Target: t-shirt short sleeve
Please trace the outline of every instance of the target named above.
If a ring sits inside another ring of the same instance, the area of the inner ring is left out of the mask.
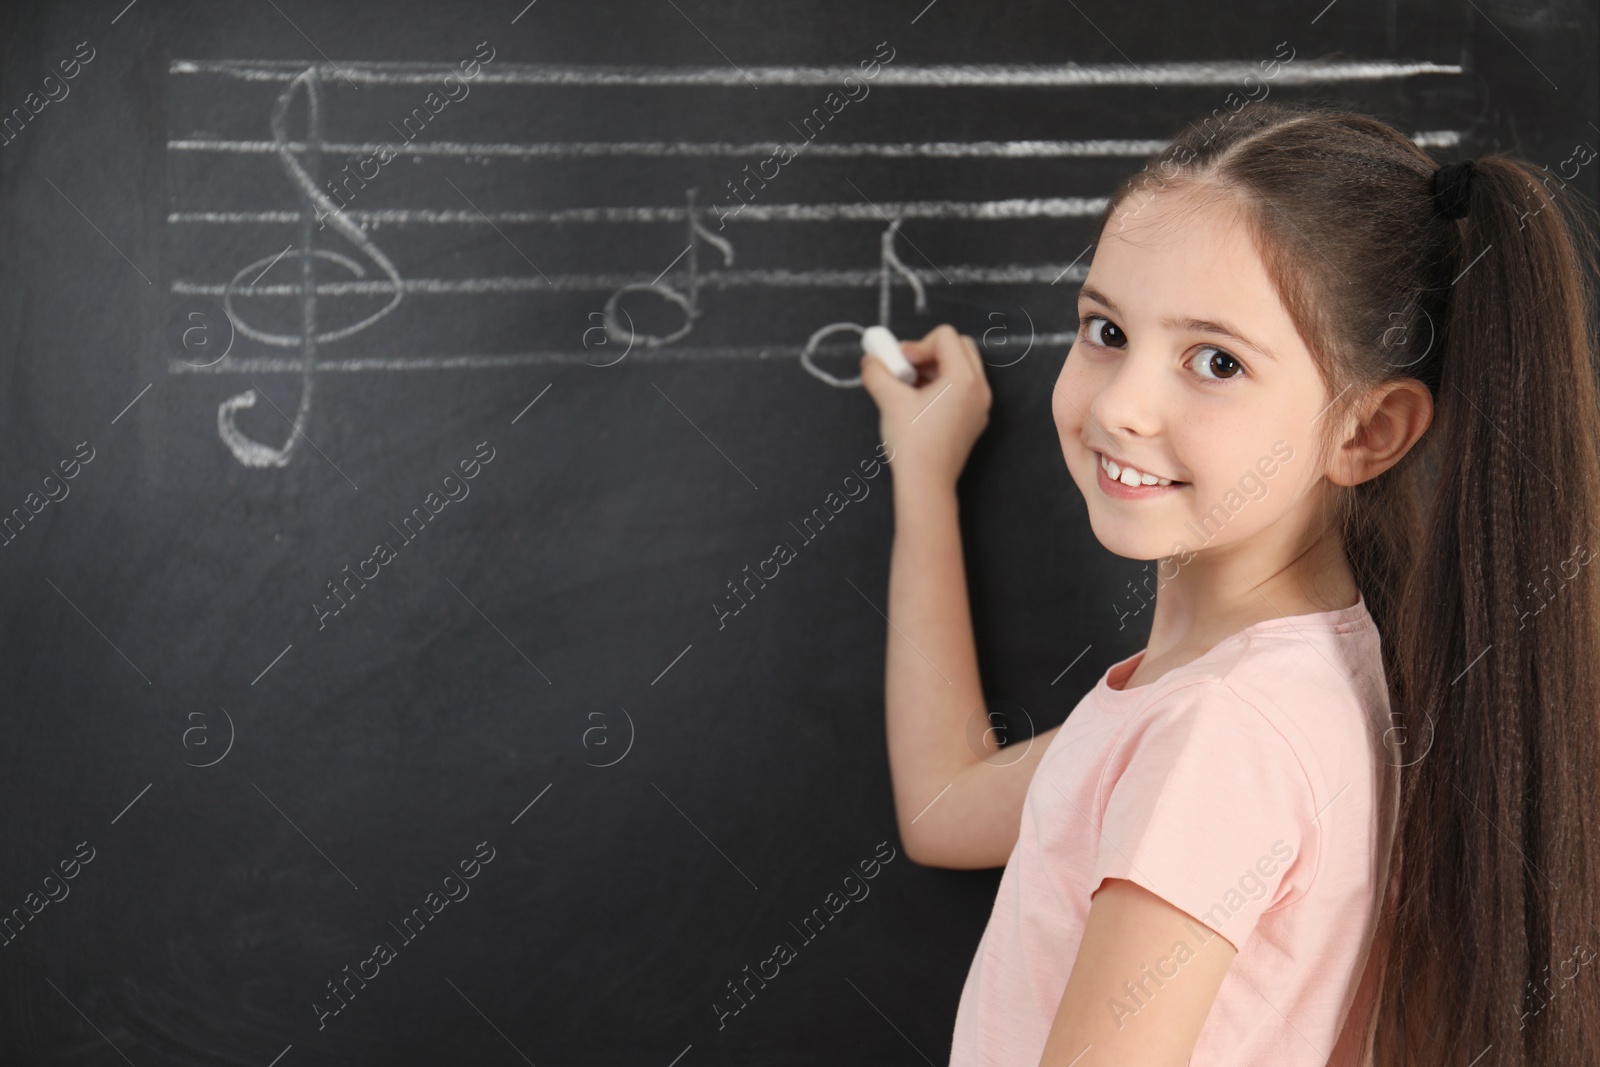
[[[1304,894],[1315,866],[1317,833],[1311,788],[1297,754],[1269,718],[1222,683],[1204,682],[1180,688],[1139,713],[1112,748],[1099,792],[1105,798],[1091,893],[1108,877],[1132,880],[1222,935],[1237,949],[1243,947],[1264,911]]]

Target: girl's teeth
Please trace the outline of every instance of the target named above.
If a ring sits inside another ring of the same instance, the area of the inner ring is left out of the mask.
[[[1109,476],[1114,480],[1118,481],[1130,487],[1136,487],[1152,485],[1168,485],[1172,484],[1171,480],[1159,477],[1148,473],[1140,472],[1128,467],[1122,467],[1115,462],[1106,457],[1102,456],[1101,461]]]

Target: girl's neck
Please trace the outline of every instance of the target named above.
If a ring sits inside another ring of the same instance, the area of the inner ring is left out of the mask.
[[[1200,656],[1227,637],[1255,623],[1269,619],[1348,608],[1359,602],[1360,594],[1338,535],[1330,529],[1298,552],[1284,551],[1282,560],[1274,564],[1261,545],[1231,547],[1237,550],[1208,559],[1196,556],[1158,591],[1146,653],[1129,685],[1144,684],[1168,670]]]

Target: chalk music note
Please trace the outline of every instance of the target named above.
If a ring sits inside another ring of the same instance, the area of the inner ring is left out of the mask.
[[[657,281],[626,284],[612,293],[606,302],[602,320],[608,337],[631,345],[637,339],[652,348],[674,343],[689,334],[701,312],[699,305],[699,290],[698,241],[704,238],[721,252],[725,268],[733,265],[734,253],[732,243],[702,227],[695,205],[696,189],[688,189],[686,193],[687,248],[689,281],[687,295]],[[665,336],[639,335],[633,328],[630,316],[627,331],[617,323],[618,301],[628,292],[654,292],[680,308],[685,316],[681,328]]]
[[[271,112],[272,145],[288,177],[300,195],[299,246],[260,259],[240,269],[223,289],[224,309],[239,333],[268,345],[301,348],[301,394],[288,439],[278,448],[253,440],[234,424],[237,410],[255,407],[258,395],[253,388],[224,400],[218,407],[217,424],[221,439],[239,461],[250,468],[283,467],[289,462],[303,433],[311,408],[318,346],[352,336],[390,314],[402,301],[401,277],[393,264],[360,227],[349,221],[316,184],[322,140],[322,123],[318,68],[312,65],[291,79]],[[323,222],[343,236],[388,278],[389,302],[372,314],[341,328],[318,332],[315,262],[320,258],[343,268],[358,280],[366,276],[366,270],[359,261],[333,251],[314,247],[315,232]],[[300,280],[295,295],[299,298],[300,332],[296,334],[275,333],[253,327],[233,307],[233,297],[245,277],[255,277],[285,256],[294,258],[300,264]],[[287,135],[288,112],[297,93],[303,89],[306,97],[305,165],[296,159]]]
[[[890,300],[891,270],[903,276],[912,287],[915,298],[915,311],[927,312],[927,299],[922,281],[898,257],[894,245],[902,220],[896,217],[880,237],[880,263],[878,288],[879,302],[878,325],[892,330],[890,319]],[[801,365],[814,376],[835,387],[856,387],[861,385],[862,380],[859,374],[851,378],[838,378],[819,367],[811,360],[820,342],[834,333],[852,331],[859,337],[866,328],[853,322],[840,322],[827,325],[814,332],[805,344],[800,356]]]

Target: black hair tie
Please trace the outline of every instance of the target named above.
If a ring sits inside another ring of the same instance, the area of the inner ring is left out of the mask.
[[[1471,182],[1475,169],[1474,161],[1469,159],[1440,166],[1435,172],[1432,181],[1432,192],[1435,211],[1444,218],[1450,220],[1459,219],[1467,215],[1470,201]]]

